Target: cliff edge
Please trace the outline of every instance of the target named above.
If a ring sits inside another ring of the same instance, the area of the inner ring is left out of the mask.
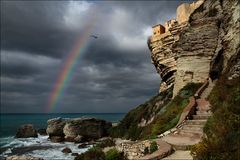
[[[149,38],[148,43],[151,54],[152,62],[156,68],[161,77],[160,93],[173,85],[174,86],[173,93],[173,97],[176,96],[180,89],[184,87],[188,83],[203,83],[208,76],[213,80],[218,79],[221,74],[226,70],[231,57],[236,56],[239,51],[239,35],[240,30],[239,25],[239,2],[235,0],[236,1],[219,0],[215,1],[207,0],[200,0],[191,4],[183,4],[178,7],[176,15],[177,19],[166,22],[164,26],[160,24],[153,26],[153,35]]]

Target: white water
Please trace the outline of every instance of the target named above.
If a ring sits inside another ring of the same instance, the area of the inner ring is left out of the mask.
[[[62,153],[62,150],[66,147],[70,148],[72,151],[72,153],[77,153],[79,154],[87,151],[90,148],[79,149],[78,146],[80,144],[69,143],[71,142],[57,143],[52,143],[49,139],[48,141],[48,136],[40,136],[39,134],[38,138],[20,138],[8,137],[0,138],[0,144],[1,148],[8,148],[7,150],[0,154],[0,157],[6,157],[10,154],[12,153],[13,148],[30,147],[36,147],[36,150],[24,153],[24,155],[30,155],[34,157],[39,157],[44,159],[45,160],[73,160],[75,156],[71,156],[71,153],[69,154]],[[37,149],[38,145],[40,149]],[[43,148],[46,147],[46,149]]]

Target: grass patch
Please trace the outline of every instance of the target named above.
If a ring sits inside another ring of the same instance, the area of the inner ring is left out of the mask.
[[[194,94],[201,85],[202,84],[194,84],[192,83],[185,86],[173,100],[171,99],[172,95],[172,88],[164,92],[159,94],[151,99],[145,103],[132,110],[128,113],[117,127],[113,127],[110,131],[110,135],[114,137],[119,137],[133,140],[142,139],[151,139],[156,138],[157,135],[162,133],[176,125],[183,110],[187,106],[189,97],[194,95]],[[149,124],[144,127],[139,127],[138,125],[142,119],[150,119],[153,114],[155,119]]]
[[[158,146],[156,141],[152,141],[150,145],[150,153],[152,153],[158,150]]]
[[[76,159],[73,160],[105,160],[105,155],[101,148],[97,147],[94,147],[90,149],[86,152],[81,154],[74,158]]]
[[[99,143],[93,147],[88,150],[88,151],[81,154],[74,158],[76,159],[73,160],[122,160],[126,159],[123,154],[123,153],[118,152],[116,149],[112,149],[107,152],[106,155],[103,151],[103,148],[108,147],[114,146],[115,144],[115,142],[111,139],[107,139]]]
[[[200,83],[197,84],[191,83],[187,85],[182,89],[181,89],[177,96],[175,96],[175,98],[166,105],[165,111],[158,115],[156,117],[152,123],[144,128],[142,135],[143,138],[147,139],[152,136],[156,136],[172,128],[177,124],[181,114],[184,108],[187,106],[189,97],[194,95],[194,94],[201,85]]]
[[[112,137],[119,137],[134,140],[140,139],[143,128],[142,127],[138,127],[138,125],[141,121],[143,119],[147,120],[147,121],[151,119],[152,116],[156,116],[153,114],[157,114],[166,103],[171,100],[172,94],[172,89],[174,88],[170,88],[170,89],[155,96],[143,104],[140,105],[134,109],[129,112],[128,113],[123,119],[117,127],[115,127],[111,128],[109,132]],[[159,102],[161,102],[160,106],[156,104]]]
[[[125,158],[122,152],[121,154],[118,150],[114,149],[112,149],[108,151],[105,156],[105,160],[124,160]]]

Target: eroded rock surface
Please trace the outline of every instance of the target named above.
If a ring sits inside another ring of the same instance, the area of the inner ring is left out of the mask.
[[[67,122],[63,129],[63,132],[66,137],[76,139],[76,137],[82,136],[83,137],[86,139],[97,139],[103,137],[107,135],[107,130],[111,127],[111,123],[106,122],[106,121],[93,118],[75,118],[77,119],[72,119]]]
[[[48,120],[47,133],[48,134],[51,141],[56,142],[61,142],[65,140],[66,141],[79,143],[83,141],[94,139],[97,139],[103,137],[107,135],[107,130],[113,125],[109,122],[107,122],[104,120],[97,119],[95,118],[84,117],[80,118],[68,119],[56,118]]]
[[[240,51],[239,41],[240,27],[240,8],[239,1],[235,0],[230,1],[226,0],[215,0],[217,1],[207,0],[203,1],[199,0],[199,1],[189,4],[180,5],[177,10],[177,20],[170,20],[165,25],[166,29],[166,33],[162,33],[158,35],[153,35],[148,41],[149,48],[151,52],[152,61],[161,77],[162,78],[160,88],[160,92],[164,91],[172,85],[174,85],[173,97],[177,94],[180,89],[188,83],[202,83],[209,77],[214,80],[218,78],[226,69],[231,60],[231,58],[237,55]]]
[[[62,142],[64,140],[64,136],[63,129],[65,125],[67,120],[65,119],[63,119],[59,117],[57,118],[51,119],[47,121],[48,126],[47,127],[46,131],[49,136],[50,140],[53,142]]]

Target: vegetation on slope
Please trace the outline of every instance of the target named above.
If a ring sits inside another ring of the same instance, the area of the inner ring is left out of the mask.
[[[184,87],[175,98],[171,101],[172,93],[172,88],[166,91],[159,94],[151,99],[145,103],[132,110],[128,113],[117,127],[113,127],[110,132],[110,135],[114,137],[119,137],[133,140],[142,139],[154,138],[158,135],[175,126],[177,123],[182,112],[184,108],[188,103],[188,97],[193,96],[196,91],[202,84],[193,84],[191,83]],[[144,127],[140,127],[139,125],[142,119],[149,119],[153,113],[154,114],[154,118],[152,122]]]
[[[209,100],[212,106],[213,115],[207,122],[204,128],[204,131],[206,135],[202,142],[196,145],[192,149],[192,154],[196,156],[194,157],[199,160],[234,160],[240,158],[240,114],[240,78],[233,80],[228,80],[227,77],[228,73],[226,72],[218,81],[216,85],[213,89],[209,97]]]
[[[105,140],[91,148],[87,151],[77,156],[74,160],[124,160],[126,159],[123,153],[120,152],[115,149],[114,148],[105,153],[103,151],[104,148],[107,147],[111,147],[115,145],[115,142],[111,139],[107,139]]]

